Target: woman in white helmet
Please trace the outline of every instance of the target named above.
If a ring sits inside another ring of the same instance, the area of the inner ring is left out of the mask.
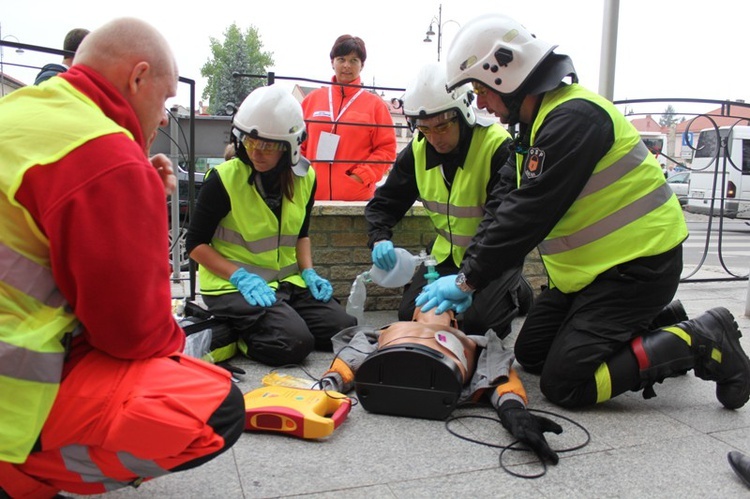
[[[404,113],[415,135],[411,142],[401,151],[386,181],[367,204],[365,214],[368,224],[369,246],[373,248],[372,257],[374,265],[385,270],[393,269],[396,259],[392,241],[393,229],[418,198],[423,203],[436,229],[436,238],[427,248],[438,262],[436,270],[439,275],[455,274],[460,266],[466,250],[479,227],[488,193],[498,184],[510,184],[513,180],[513,169],[501,170],[510,153],[511,138],[507,131],[492,120],[478,119],[471,104],[473,95],[468,84],[447,92],[444,65],[431,63],[421,68],[415,79],[408,86],[402,100]],[[511,268],[475,297],[473,305],[467,306],[460,318],[460,327],[469,334],[482,334],[491,328],[502,338],[510,332],[510,323],[519,312],[519,299],[523,314],[529,308],[532,295],[530,287],[521,276],[521,261],[515,261]],[[428,281],[423,265],[405,288],[399,311],[399,320],[411,321],[415,306],[414,301]]]
[[[331,336],[342,329],[356,324],[356,318],[349,316],[332,295],[332,285],[313,270],[310,241],[308,231],[315,190],[315,172],[300,152],[300,146],[306,137],[301,105],[286,89],[275,86],[257,88],[246,97],[234,117],[231,138],[237,155],[206,174],[187,235],[187,248],[191,257],[199,264],[199,281],[203,301],[214,315],[228,320],[239,334],[238,348],[249,358],[274,366],[299,363],[314,349],[331,350]]]
[[[549,277],[549,286],[540,293],[517,338],[514,350],[518,361],[527,371],[541,374],[540,389],[549,400],[567,408],[599,404],[627,391],[642,391],[645,399],[655,396],[653,385],[693,368],[701,379],[716,381],[716,397],[726,408],[739,409],[750,399],[750,362],[739,342],[740,333],[730,311],[718,307],[690,321],[677,301],[672,303],[682,272],[682,244],[688,233],[679,202],[666,183],[659,164],[643,143],[637,131],[610,101],[579,85],[570,58],[553,52],[555,46],[539,39],[515,21],[502,15],[487,14],[464,25],[455,37],[447,56],[448,89],[471,82],[478,96],[478,104],[510,124],[520,123],[520,140],[517,145],[517,190],[501,193],[503,202],[492,207],[481,239],[470,248],[458,274],[437,280],[416,302],[439,311],[457,306],[537,246]]]

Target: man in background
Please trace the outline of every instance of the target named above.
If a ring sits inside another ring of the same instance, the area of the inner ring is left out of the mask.
[[[34,85],[38,85],[44,81],[60,73],[67,71],[73,62],[73,58],[82,40],[89,34],[89,30],[82,28],[75,28],[68,32],[64,40],[63,49],[67,52],[63,58],[62,64],[54,63],[46,64],[40,71],[35,80]]]

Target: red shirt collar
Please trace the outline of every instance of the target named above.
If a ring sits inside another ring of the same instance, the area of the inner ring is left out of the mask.
[[[131,132],[136,142],[145,150],[145,142],[139,121],[132,107],[117,89],[99,73],[89,67],[79,64],[73,66],[66,72],[59,75],[88,97],[103,111],[105,115],[124,128]]]
[[[345,85],[340,86],[343,90],[344,95],[348,96],[352,95],[361,89],[357,87],[361,85],[361,77],[358,77],[350,83]],[[336,76],[334,75],[331,80],[334,84],[338,82]],[[345,86],[350,85],[352,86]]]

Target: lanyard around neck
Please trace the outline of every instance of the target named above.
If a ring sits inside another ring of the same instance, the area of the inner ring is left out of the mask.
[[[364,88],[359,89],[359,90],[341,109],[338,115],[334,120],[333,117],[333,110],[332,85],[328,87],[329,107],[330,116],[333,122],[338,122],[345,112],[349,107],[359,96],[364,90]]]

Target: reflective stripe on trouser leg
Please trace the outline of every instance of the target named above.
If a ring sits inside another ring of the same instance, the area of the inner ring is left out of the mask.
[[[75,445],[70,445],[59,450],[67,470],[79,474],[83,482],[100,484],[105,491],[112,491],[127,486],[132,482],[134,478],[129,478],[123,482],[107,476],[95,462],[90,458],[90,450],[87,446]],[[157,466],[152,460],[140,460],[125,452],[115,453],[120,462],[120,464],[136,477],[155,477],[163,475],[169,472]]]
[[[607,363],[602,363],[597,369],[594,376],[596,385],[597,398],[596,403],[600,403],[610,399],[612,396],[612,381],[610,372]]]

